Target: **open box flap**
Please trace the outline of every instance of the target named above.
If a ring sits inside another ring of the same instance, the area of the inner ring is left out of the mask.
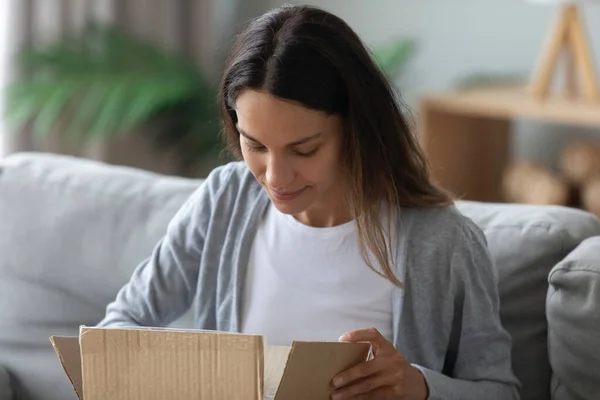
[[[64,370],[70,381],[79,399],[83,400],[83,392],[81,366],[81,355],[78,337],[50,336],[50,341],[62,365]]]
[[[197,399],[253,399],[262,396],[263,353],[262,336],[197,331],[126,329],[81,328],[80,333],[80,343],[82,358],[83,393],[85,399],[111,398],[123,393],[135,393],[134,399],[160,398]]]
[[[292,346],[265,346],[264,353],[264,389],[263,393],[264,399],[272,399],[275,395],[282,378],[289,355]]]
[[[368,359],[371,347],[369,343],[325,342],[293,342],[280,383],[275,396],[275,400],[303,400],[307,399],[320,400],[328,400],[333,390],[331,382],[334,376],[343,371]]]
[[[144,398],[161,393],[165,399],[174,396],[178,398],[261,399],[263,394],[265,399],[285,400],[328,399],[332,391],[331,380],[336,374],[367,359],[370,351],[369,343],[311,342],[294,342],[291,347],[279,346],[268,346],[264,348],[261,336],[205,332],[173,331],[138,329],[108,329],[83,327],[80,332],[80,337],[51,336],[50,340],[66,373],[80,400],[87,399],[103,398],[112,393],[135,393],[135,398]]]

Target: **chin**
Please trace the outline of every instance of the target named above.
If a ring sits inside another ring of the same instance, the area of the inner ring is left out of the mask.
[[[298,199],[290,201],[283,201],[270,197],[271,201],[276,208],[283,214],[296,215],[301,213],[305,211],[308,207],[305,201]]]
[[[311,195],[310,190],[308,190],[301,194],[297,197],[292,199],[282,199],[278,198],[270,193],[268,193],[270,199],[274,206],[282,213],[291,215],[295,215],[300,214],[306,211],[310,206],[314,200]]]

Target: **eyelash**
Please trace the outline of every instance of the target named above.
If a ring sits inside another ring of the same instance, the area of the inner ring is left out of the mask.
[[[308,158],[312,157],[317,153],[317,149],[316,149],[307,153],[303,153],[296,151],[294,151],[296,155],[297,155],[304,158]]]
[[[253,152],[265,152],[266,148],[263,146],[253,146],[249,144],[245,144],[248,151]],[[319,150],[317,149],[314,150],[307,153],[303,153],[298,151],[294,151],[295,154],[300,157],[307,158],[313,157],[317,152]]]

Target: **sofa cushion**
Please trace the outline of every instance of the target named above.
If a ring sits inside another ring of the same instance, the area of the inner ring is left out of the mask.
[[[600,393],[600,237],[595,237],[585,241],[556,266],[552,270],[549,277],[550,288],[547,299],[547,314],[549,330],[548,338],[550,363],[553,369],[552,400],[566,400],[598,398]]]
[[[13,400],[13,395],[8,372],[4,366],[0,365],[0,400]]]
[[[76,398],[48,339],[52,335],[77,335],[79,325],[95,325],[103,318],[106,305],[114,299],[121,286],[129,279],[134,268],[147,256],[162,235],[169,221],[181,205],[196,188],[199,182],[173,177],[166,177],[124,167],[109,166],[96,162],[61,156],[38,154],[16,154],[0,161],[0,323],[0,365],[5,365],[14,377],[14,391],[28,399],[63,400]]]
[[[548,275],[551,269],[587,238],[600,234],[600,221],[591,214],[577,209],[563,207],[508,204],[489,204],[469,202],[458,202],[458,208],[482,228],[487,238],[491,254],[498,272],[502,322],[513,338],[513,368],[522,385],[522,399],[549,399],[550,393],[551,369],[547,349],[547,324],[545,311],[546,297],[548,289]]]

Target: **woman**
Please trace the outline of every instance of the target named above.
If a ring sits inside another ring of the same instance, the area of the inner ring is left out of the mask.
[[[517,399],[519,384],[511,371],[511,339],[500,323],[496,279],[483,233],[456,210],[449,196],[430,182],[423,156],[388,83],[355,33],[338,17],[312,7],[282,7],[257,19],[239,36],[227,64],[220,89],[220,102],[225,136],[231,150],[243,160],[215,169],[169,224],[167,233],[108,309],[101,326],[133,325],[166,326],[195,304],[197,328],[263,334],[269,344],[289,344],[293,340],[370,341],[374,350],[374,359],[335,376],[333,399]]]

